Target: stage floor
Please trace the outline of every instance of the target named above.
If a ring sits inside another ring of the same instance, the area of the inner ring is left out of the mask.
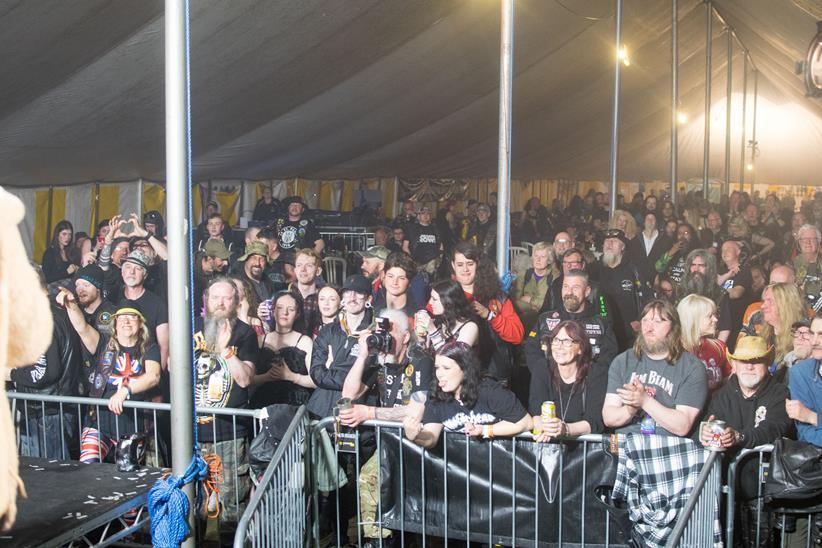
[[[16,522],[10,531],[0,532],[0,547],[62,546],[113,520],[131,510],[145,504],[148,491],[162,473],[160,469],[144,468],[137,472],[125,473],[119,472],[113,464],[84,465],[74,461],[62,461],[21,457],[19,470],[29,497],[17,499],[18,510]]]

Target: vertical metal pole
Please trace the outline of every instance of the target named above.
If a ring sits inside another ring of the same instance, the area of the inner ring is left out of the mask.
[[[100,186],[99,182],[95,182],[94,191],[94,198],[93,221],[90,232],[92,235],[96,234],[96,230],[97,224],[101,221],[100,216]],[[92,245],[96,245],[96,242],[92,242]]]
[[[169,294],[168,302],[170,334],[169,338],[170,388],[172,406],[171,413],[172,459],[174,475],[183,475],[193,456],[193,419],[191,339],[192,335],[191,312],[190,262],[191,250],[189,227],[189,203],[190,189],[188,125],[188,86],[186,38],[188,24],[186,0],[165,0],[165,87],[166,119],[166,179],[168,234],[168,286],[176,289]],[[193,502],[193,484],[188,484],[183,488],[189,501]],[[194,536],[190,535],[181,546],[194,548]],[[193,510],[188,520],[193,532]]]
[[[515,15],[514,0],[501,0],[500,80],[499,129],[498,163],[497,242],[496,259],[499,275],[503,276],[509,271],[510,207],[511,119],[512,99],[512,74],[514,39],[514,19]]]
[[[704,133],[703,168],[703,197],[708,199],[709,183],[710,151],[711,109],[712,62],[712,27],[713,9],[710,0],[706,2],[706,61],[705,84],[705,100]]]
[[[747,94],[748,84],[747,80],[748,64],[748,55],[747,51],[743,51],[743,82],[742,105],[741,143],[739,179],[739,187],[740,191],[744,189],[745,174],[746,166],[746,146],[747,98]]]
[[[731,116],[732,94],[732,81],[733,71],[732,67],[733,49],[733,36],[730,27],[726,28],[727,38],[727,60],[726,105],[725,151],[725,162],[724,166],[725,170],[724,175],[723,195],[728,195],[730,187],[731,155]]]
[[[144,203],[143,205],[144,182],[142,176],[138,181],[138,187],[137,210],[137,215],[142,219],[143,212]]]
[[[671,136],[670,192],[671,199],[676,206],[677,203],[678,159],[678,106],[679,102],[678,85],[678,0],[672,0],[671,39]]]
[[[754,185],[756,178],[756,167],[755,165],[758,147],[756,138],[757,120],[758,85],[758,77],[759,73],[757,69],[754,72],[754,83],[753,112],[752,129],[751,142],[750,163],[752,167],[751,174],[751,179],[750,183],[751,187],[751,195],[753,195],[754,189]]]
[[[622,47],[622,41],[621,36],[622,28],[622,14],[623,0],[616,0],[615,29],[615,49],[614,54],[615,58],[614,73],[613,113],[612,124],[611,149],[610,182],[610,210],[612,219],[616,206],[616,202],[618,179],[618,158],[619,136],[619,105],[621,86],[621,68],[623,60],[620,57],[619,53]]]
[[[52,218],[53,214],[53,201],[54,187],[50,185],[48,193],[47,216],[46,248],[51,245],[53,236],[52,232],[53,228]]]

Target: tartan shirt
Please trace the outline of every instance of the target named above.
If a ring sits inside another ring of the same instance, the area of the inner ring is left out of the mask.
[[[648,547],[664,548],[680,514],[684,509],[709,452],[700,447],[691,439],[673,436],[647,435],[632,433],[620,437],[620,448],[617,472],[612,499],[626,501],[630,519]],[[721,527],[719,520],[719,500],[714,511],[714,546],[722,546]]]

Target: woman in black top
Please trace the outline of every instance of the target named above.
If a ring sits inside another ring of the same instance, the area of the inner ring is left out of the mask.
[[[546,339],[546,361],[541,363],[528,363],[531,370],[531,381],[529,395],[529,411],[533,416],[533,428],[541,433],[535,436],[537,441],[544,442],[559,436],[574,436],[605,431],[601,413],[607,386],[607,368],[592,365],[592,350],[583,326],[576,321],[567,320],[559,323]],[[543,423],[541,419],[541,406],[544,401],[553,401],[556,408],[556,417]]]
[[[405,435],[412,441],[425,448],[436,446],[443,428],[451,432],[461,432],[469,436],[482,436],[486,438],[497,436],[513,436],[525,431],[531,426],[531,418],[513,393],[494,380],[481,378],[481,368],[473,349],[463,342],[453,341],[441,346],[435,357],[435,381],[421,421],[414,417],[407,418],[404,423]]]
[[[70,222],[66,220],[61,220],[55,227],[49,247],[44,252],[41,263],[43,272],[47,283],[51,283],[55,281],[71,277],[78,267],[77,265],[73,263],[71,255],[73,242],[73,228]]]

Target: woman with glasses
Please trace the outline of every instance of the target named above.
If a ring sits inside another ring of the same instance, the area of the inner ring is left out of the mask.
[[[683,348],[690,352],[700,359],[706,368],[709,392],[712,393],[723,385],[732,372],[726,356],[727,348],[724,342],[716,338],[718,320],[716,304],[706,297],[694,294],[690,294],[683,298],[677,307],[681,325],[681,336]]]
[[[591,345],[582,325],[574,320],[565,320],[556,325],[544,342],[546,360],[540,363],[528,362],[531,375],[529,394],[529,412],[532,416],[534,434],[537,441],[546,442],[553,438],[603,432],[604,428],[601,412],[607,388],[607,368],[593,365]],[[549,400],[555,404],[555,417],[543,422],[541,415],[542,404]]]

